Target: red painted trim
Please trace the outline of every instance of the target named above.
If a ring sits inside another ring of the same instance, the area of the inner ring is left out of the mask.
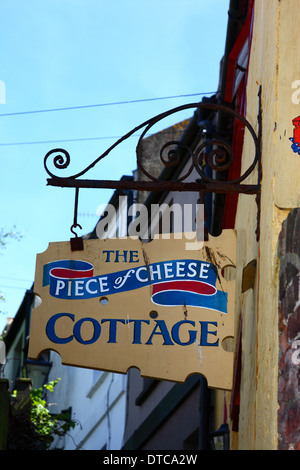
[[[253,1],[249,1],[248,12],[246,20],[238,37],[229,55],[228,60],[227,72],[225,92],[224,97],[225,101],[231,103],[234,99],[233,93],[234,89],[236,72],[237,61],[240,53],[246,41],[248,41],[248,57],[250,54],[250,45],[252,37],[253,13]]]
[[[248,66],[234,98],[232,95],[234,84],[231,77],[235,77],[235,73],[236,61],[239,53],[248,36],[248,63],[249,65],[250,52],[252,37],[254,9],[254,0],[250,0],[248,9],[248,13],[246,21],[236,42],[231,52],[229,59],[227,75],[228,80],[227,81],[225,93],[225,100],[231,102],[235,98],[235,107],[241,115],[246,116],[246,90],[248,74]],[[243,147],[244,133],[244,127],[242,123],[236,120],[234,126],[232,146],[234,154],[234,165],[231,166],[228,176],[228,180],[232,180],[238,178],[241,172],[241,160]],[[238,194],[227,194],[225,204],[223,222],[223,229],[234,228],[238,199]]]

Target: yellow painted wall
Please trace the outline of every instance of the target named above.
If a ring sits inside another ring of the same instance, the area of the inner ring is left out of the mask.
[[[232,448],[256,450],[257,449],[277,449],[277,417],[278,403],[277,399],[278,377],[278,274],[277,242],[282,223],[291,208],[299,206],[300,156],[292,152],[290,139],[293,131],[292,119],[300,114],[300,105],[292,102],[292,82],[300,78],[299,43],[300,11],[299,0],[255,0],[254,23],[247,91],[247,118],[254,128],[258,130],[257,122],[259,85],[262,87],[262,168],[263,174],[261,200],[260,239],[257,244],[255,234],[257,209],[254,196],[240,195],[238,206],[236,224],[238,240],[238,252],[236,316],[237,327],[240,313],[242,317],[242,370],[239,433],[232,438]],[[241,290],[242,270],[253,259],[257,259],[257,271],[255,287],[242,294]],[[242,160],[243,169],[248,168],[252,161],[254,148],[250,136],[246,134]],[[250,183],[256,183],[257,174],[253,174],[246,180]]]

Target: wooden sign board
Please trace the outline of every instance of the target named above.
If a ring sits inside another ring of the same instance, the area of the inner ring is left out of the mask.
[[[44,350],[54,350],[59,353],[64,364],[122,373],[126,373],[130,367],[137,367],[143,376],[182,382],[191,374],[197,373],[205,375],[210,387],[230,390],[232,386],[233,364],[233,353],[226,351],[223,339],[234,336],[234,310],[235,282],[226,280],[222,273],[224,266],[236,266],[236,236],[234,230],[225,230],[218,238],[211,237],[200,250],[186,250],[186,237],[179,239],[171,234],[169,239],[155,239],[146,244],[134,238],[84,240],[84,250],[71,252],[70,242],[51,243],[45,252],[37,255],[36,272],[34,291],[41,299],[40,305],[32,311],[29,353],[30,359],[37,359]]]

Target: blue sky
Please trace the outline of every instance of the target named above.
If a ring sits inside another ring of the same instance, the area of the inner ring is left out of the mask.
[[[21,241],[9,240],[5,249],[0,251],[0,290],[7,300],[0,303],[0,334],[7,319],[16,314],[25,292],[34,280],[36,254],[46,250],[49,242],[69,240],[74,204],[74,190],[46,186],[47,175],[43,165],[44,155],[50,150],[57,147],[65,148],[71,155],[71,164],[65,177],[83,169],[109,147],[118,138],[149,118],[176,106],[201,100],[201,96],[145,101],[155,98],[213,92],[217,90],[220,61],[224,52],[227,26],[228,0],[70,0],[0,0],[0,83],[5,85],[5,101],[0,103],[0,228],[7,232],[13,228],[22,233]],[[131,175],[136,166],[135,147],[138,139],[132,137],[96,166],[85,178],[118,179],[124,174]],[[97,223],[96,211],[99,205],[108,202],[112,191],[87,189],[79,191],[79,222],[83,228],[82,233],[88,233]],[[24,112],[132,101],[141,102],[104,106],[95,106],[70,110],[29,113]],[[73,139],[87,139],[96,137],[100,139],[68,142]],[[176,116],[176,122],[187,116]],[[170,123],[162,123],[161,129]]]

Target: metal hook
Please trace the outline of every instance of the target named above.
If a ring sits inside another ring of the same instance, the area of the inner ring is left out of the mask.
[[[72,226],[71,225],[70,230],[75,236],[75,238],[71,238],[71,247],[72,251],[83,250],[83,241],[82,237],[78,237],[77,233],[73,230],[78,227],[82,230],[82,226],[77,222],[78,201],[79,192],[79,188],[75,188],[75,199],[74,214],[74,218]]]
[[[75,197],[74,214],[73,223],[70,229],[70,230],[76,237],[78,236],[74,231],[74,230],[76,227],[80,227],[81,230],[82,228],[77,222],[78,203],[79,193],[79,188],[75,188]]]
[[[77,233],[73,230],[77,227],[79,227],[81,230],[82,228],[83,227],[79,224],[74,224],[70,227],[70,231],[76,236],[74,237],[78,237]]]

